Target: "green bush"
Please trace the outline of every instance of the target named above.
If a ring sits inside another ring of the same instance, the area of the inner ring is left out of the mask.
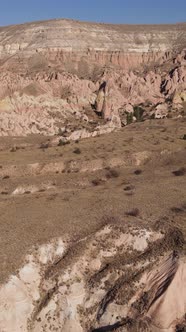
[[[131,124],[133,121],[133,114],[131,113],[127,113],[127,125]]]
[[[146,111],[140,106],[134,106],[134,115],[139,123],[141,121],[143,120],[143,113]]]

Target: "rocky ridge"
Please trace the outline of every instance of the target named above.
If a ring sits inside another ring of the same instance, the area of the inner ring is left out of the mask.
[[[0,332],[52,331],[75,332],[127,331],[176,332],[185,331],[186,321],[186,299],[184,291],[186,282],[185,235],[186,206],[185,197],[186,170],[185,166],[186,58],[186,24],[158,26],[118,26],[76,22],[67,19],[0,28],[0,137],[0,155],[0,199],[1,215],[0,222],[1,260],[0,281]]]
[[[166,25],[143,25],[139,26],[131,25],[122,25],[100,24],[91,23],[68,20],[54,20],[52,21],[36,22],[14,26],[2,27],[0,31],[0,58],[5,67],[9,68],[15,63],[22,63],[25,58],[30,61],[26,65],[26,67],[39,65],[45,66],[49,64],[53,66],[59,65],[68,70],[70,65],[77,69],[86,63],[90,67],[91,62],[101,65],[109,64],[118,65],[126,69],[137,66],[141,63],[144,64],[147,62],[162,59],[162,61],[169,56],[171,52],[182,49],[183,45],[186,41],[185,33],[186,29],[186,24]],[[21,70],[16,66],[15,70]]]
[[[111,131],[136,121],[140,121],[149,118],[178,117],[183,115],[185,111],[186,95],[186,24],[154,26],[137,26],[97,24],[65,20],[50,21],[30,23],[16,26],[4,27],[0,29],[0,66],[1,70],[0,97],[0,119],[1,123],[0,136],[8,135],[15,136],[32,134],[55,135],[60,135],[63,140],[84,138]]]

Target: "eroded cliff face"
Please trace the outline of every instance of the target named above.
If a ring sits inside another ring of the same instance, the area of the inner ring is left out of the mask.
[[[186,99],[186,24],[154,26],[141,26],[111,25],[87,23],[67,20],[56,20],[52,21],[39,22],[0,28],[0,119],[1,123],[0,136],[24,136],[30,134],[54,135],[63,132],[65,137],[77,139],[111,131],[115,128],[119,128],[132,122],[151,117],[160,118],[170,116],[181,116],[184,111]],[[105,90],[101,90],[101,85],[105,83]],[[134,109],[140,105],[141,109]]]
[[[185,257],[181,256],[173,248],[182,246],[182,233],[175,229],[168,231],[164,234],[143,228],[131,228],[125,233],[124,227],[116,227],[109,225],[101,229],[87,238],[83,238],[79,243],[72,243],[61,238],[54,240],[47,244],[41,246],[37,249],[33,248],[33,253],[25,258],[25,264],[18,272],[16,276],[12,276],[7,283],[0,288],[0,328],[6,332],[21,332],[25,331],[36,332],[46,331],[83,332],[120,331],[124,332],[133,331],[171,332],[180,331],[178,327],[186,326],[184,317],[186,301],[184,289],[186,278],[186,264]],[[153,258],[153,252],[157,253]]]
[[[126,69],[137,67],[141,64],[145,64],[158,61],[162,62],[171,56],[172,52],[176,52],[186,44],[186,24],[154,26],[153,25],[137,26],[97,24],[67,20],[55,20],[53,21],[39,22],[1,28],[0,31],[0,55],[1,65],[5,68],[12,69],[18,71],[37,69],[43,67],[50,66],[54,67],[58,66],[63,69],[72,70],[76,70],[79,72],[87,70],[86,66],[90,68],[92,66],[116,65]]]
[[[116,331],[121,332],[172,332],[185,331],[186,321],[186,295],[184,291],[186,282],[185,231],[186,207],[185,196],[186,180],[185,155],[186,77],[186,24],[169,26],[118,26],[86,23],[64,20],[57,20],[0,28],[0,198],[1,216],[0,225],[1,244],[0,259],[0,332],[41,332],[45,331],[86,332]]]

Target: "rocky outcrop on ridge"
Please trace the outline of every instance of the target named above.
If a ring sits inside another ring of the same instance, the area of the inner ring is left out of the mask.
[[[81,248],[79,243],[69,243],[61,238],[55,240],[34,250],[32,254],[26,256],[26,263],[19,271],[17,276],[12,276],[8,282],[0,288],[1,310],[0,328],[7,332],[14,331],[60,331],[68,332],[135,331],[163,331],[170,332],[177,331],[176,327],[184,319],[186,299],[184,292],[184,286],[186,275],[186,265],[185,258],[180,256],[174,249],[170,254],[171,249],[182,244],[182,234],[175,230],[170,230],[163,234],[151,230],[134,228],[125,233],[124,228],[110,225],[101,229],[87,239],[81,239]],[[162,255],[162,247],[170,249]],[[154,257],[150,256],[153,251],[157,253]],[[76,258],[72,256],[76,249]]]
[[[140,121],[149,118],[157,118],[182,116],[185,112],[186,92],[186,42],[185,38],[186,24],[158,26],[121,26],[85,23],[63,20],[32,23],[23,25],[0,28],[0,119],[1,123],[0,136],[15,136],[33,134],[55,135],[60,134],[63,138],[74,137],[78,138],[93,136],[110,131],[135,121]]]
[[[150,62],[160,61],[162,62],[169,58],[172,52],[179,51],[186,42],[185,32],[186,30],[186,24],[164,25],[122,25],[100,24],[74,21],[70,20],[54,20],[52,21],[36,22],[14,26],[4,27],[0,28],[0,56],[1,64],[6,68],[12,68],[17,71],[21,71],[32,68],[36,70],[42,67],[52,66],[57,66],[66,70],[87,71],[92,65],[101,66],[110,64],[119,66],[125,69],[137,67],[141,64],[145,65]]]

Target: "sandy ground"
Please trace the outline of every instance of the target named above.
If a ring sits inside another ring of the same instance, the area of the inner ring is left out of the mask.
[[[116,132],[64,145],[43,148],[46,142],[50,143],[54,138],[38,136],[30,136],[26,138],[0,138],[0,259],[1,263],[0,276],[0,328],[3,332],[48,331],[80,332],[119,331],[156,331],[170,332],[177,331],[184,326],[184,314],[186,307],[184,292],[186,280],[186,268],[184,239],[186,232],[186,142],[183,137],[186,132],[186,118],[171,120],[154,120],[133,124]]]
[[[117,132],[60,147],[41,149],[37,147],[47,139],[42,137],[15,138],[0,138],[0,180],[1,184],[0,193],[0,259],[1,263],[0,278],[1,282],[5,281],[11,273],[15,273],[27,252],[35,245],[45,243],[52,238],[70,234],[76,239],[86,236],[100,228],[106,217],[122,217],[122,223],[127,225],[132,217],[126,213],[138,208],[137,218],[150,224],[163,218],[177,226],[185,233],[185,227],[186,213],[183,207],[186,202],[186,176],[185,172],[180,176],[171,173],[186,166],[186,141],[181,139],[186,129],[185,118],[177,120],[163,120],[134,124]],[[27,177],[24,166],[36,163],[42,167],[38,168],[36,173],[32,172]],[[12,147],[20,147],[24,144],[24,148],[11,153]],[[54,167],[53,162],[63,166],[60,172]],[[51,167],[43,170],[43,164],[51,163]],[[77,147],[81,150],[79,154],[74,152]]]

